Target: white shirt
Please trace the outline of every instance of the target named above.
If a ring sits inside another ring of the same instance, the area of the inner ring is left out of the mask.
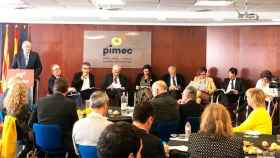
[[[230,80],[226,90],[226,92],[229,92],[234,89],[236,82],[236,79],[232,80]],[[232,83],[233,81],[233,85],[234,87],[232,87]]]
[[[83,84],[81,90],[81,91],[91,88],[90,86],[89,75],[87,75],[83,80]]]
[[[266,96],[267,95],[272,96],[276,96],[277,94],[276,95],[273,89],[274,88],[269,88],[269,83],[268,83],[264,85],[262,83],[262,79],[260,79],[257,81],[256,88],[261,89],[262,89]]]
[[[117,89],[121,88],[121,84],[118,76],[117,78],[117,82],[114,81],[114,79],[113,77],[112,88]]]
[[[25,62],[25,66],[27,66],[29,61],[29,53],[24,53]]]
[[[112,122],[108,121],[107,118],[93,111],[93,112],[89,114],[86,118],[83,118],[77,121],[74,125],[72,133],[72,137],[75,150],[78,155],[78,150],[76,149],[76,145],[79,144],[79,145],[96,146],[99,138],[102,132],[108,125],[112,124]]]
[[[170,85],[178,86],[177,82],[177,78],[176,75],[172,77],[170,74]],[[173,82],[173,77],[175,81],[175,83],[173,83]]]

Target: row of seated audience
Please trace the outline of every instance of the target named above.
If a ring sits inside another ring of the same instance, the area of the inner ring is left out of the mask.
[[[195,86],[187,86],[184,91],[181,99],[177,101],[168,91],[168,85],[163,81],[157,81],[152,84],[152,91],[153,99],[148,102],[143,102],[136,105],[134,109],[133,118],[133,124],[121,123],[113,123],[107,120],[107,116],[109,104],[109,97],[105,92],[99,91],[94,92],[90,98],[90,106],[94,111],[78,121],[77,107],[74,101],[66,97],[67,92],[69,87],[67,81],[61,77],[54,81],[53,94],[42,98],[38,101],[37,106],[33,107],[27,104],[27,89],[22,79],[16,78],[10,87],[4,101],[4,105],[7,115],[4,122],[2,138],[1,155],[8,151],[2,149],[6,147],[10,150],[14,149],[17,141],[18,146],[23,145],[18,142],[24,142],[25,146],[32,146],[33,139],[32,134],[32,128],[34,123],[47,124],[57,124],[62,130],[62,136],[64,145],[69,157],[77,157],[78,151],[76,148],[76,144],[97,146],[97,148],[100,158],[119,157],[117,158],[136,157],[150,157],[150,155],[155,155],[152,157],[163,157],[168,154],[168,146],[156,136],[161,136],[157,124],[161,122],[175,122],[179,125],[182,120],[186,117],[184,111],[193,110],[198,106],[197,111],[199,114],[203,107],[195,101],[197,92]],[[242,142],[233,136],[233,132],[257,131],[263,134],[272,134],[272,122],[269,114],[265,109],[265,94],[261,89],[251,88],[246,92],[247,102],[253,109],[248,118],[240,126],[233,128],[230,116],[228,111],[222,104],[207,105],[201,116],[200,129],[198,133],[190,135],[190,143],[189,150],[192,157],[205,157],[205,155],[210,155],[207,157],[243,157]],[[24,152],[20,152],[18,157],[24,157]],[[14,123],[15,128],[8,128],[13,125]],[[6,157],[14,157],[10,155]],[[15,154],[15,152],[9,152]]]

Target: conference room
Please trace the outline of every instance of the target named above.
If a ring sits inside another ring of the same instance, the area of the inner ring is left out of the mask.
[[[279,54],[280,30],[280,1],[274,0],[103,0],[0,0],[0,9],[3,15],[0,19],[0,68],[1,72],[0,93],[0,153],[3,158],[67,157],[72,158],[156,158],[207,157],[211,158],[244,157],[280,157],[280,114],[279,109],[280,83]]]

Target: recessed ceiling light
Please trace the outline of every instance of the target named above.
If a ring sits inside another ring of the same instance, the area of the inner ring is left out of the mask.
[[[198,6],[228,6],[232,4],[234,2],[231,0],[197,0],[195,4],[193,5]]]

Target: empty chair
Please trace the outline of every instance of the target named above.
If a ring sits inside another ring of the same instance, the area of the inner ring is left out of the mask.
[[[194,133],[198,132],[200,125],[200,117],[188,117],[185,119],[185,123],[188,122],[191,124],[191,129],[192,133]]]
[[[33,130],[35,138],[35,142],[36,148],[48,155],[49,154],[64,154],[65,152],[64,147],[62,141],[62,135],[60,127],[58,125],[50,124],[34,124],[33,126]]]
[[[97,151],[96,146],[90,146],[80,145],[76,145],[78,146],[79,154],[81,158],[97,158]]]

